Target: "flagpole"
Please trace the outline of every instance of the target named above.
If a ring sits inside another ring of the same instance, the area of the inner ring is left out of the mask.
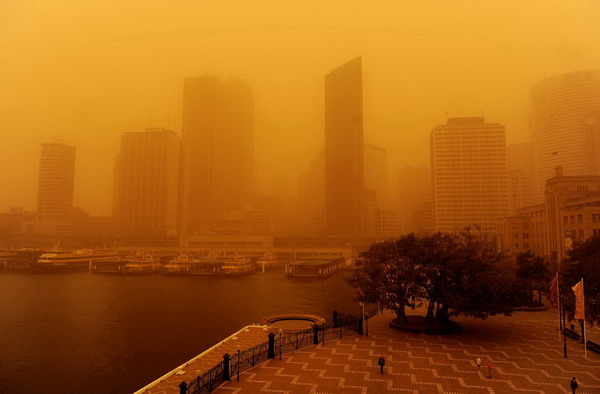
[[[564,294],[563,296],[563,301],[561,304],[562,308],[563,328],[562,333],[563,331],[563,343],[564,353],[564,357],[567,358],[567,351],[566,332],[566,326],[564,304]]]
[[[584,313],[583,320],[583,325],[582,336],[584,343],[584,356],[587,360],[587,347],[586,332],[585,315]],[[584,280],[582,277],[581,281],[582,287],[582,294],[585,296]],[[584,307],[585,309],[585,299],[584,297]]]

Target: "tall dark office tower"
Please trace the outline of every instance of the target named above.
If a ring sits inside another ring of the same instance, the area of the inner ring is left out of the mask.
[[[184,84],[181,162],[180,234],[191,234],[221,218],[226,208],[246,202],[252,197],[254,157],[254,105],[251,89],[240,81],[221,81],[214,75],[186,78]]]
[[[328,235],[353,236],[359,236],[364,235],[364,192],[364,180],[362,84],[362,62],[360,56],[333,70],[325,76],[325,156],[326,178],[326,226]]]
[[[39,168],[37,208],[38,217],[36,227],[36,232],[51,235],[71,235],[71,221],[73,205],[74,178],[75,166],[75,148],[60,142],[42,144],[42,148],[40,156]]]
[[[562,167],[566,176],[600,175],[600,70],[589,70],[558,75],[544,80],[534,86],[531,97],[532,111],[531,131],[534,150],[534,158],[536,189],[535,201],[543,201],[546,181],[554,176],[556,167]]]
[[[161,128],[154,128],[141,132],[134,132],[124,133],[121,138],[121,149],[116,161],[114,196],[114,214],[120,235],[131,237],[161,237],[177,234],[177,204],[180,142],[177,134],[172,131]]]

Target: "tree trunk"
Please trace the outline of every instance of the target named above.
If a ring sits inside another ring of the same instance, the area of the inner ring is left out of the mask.
[[[435,302],[430,300],[429,300],[426,317],[426,321],[430,323],[433,323],[434,319],[434,310]]]
[[[399,323],[408,324],[409,322],[405,312],[405,306],[406,305],[402,304],[399,309],[396,310],[397,318]]]
[[[449,315],[448,313],[449,307],[444,305],[440,308],[438,308],[435,319],[435,324],[443,325],[449,322]]]

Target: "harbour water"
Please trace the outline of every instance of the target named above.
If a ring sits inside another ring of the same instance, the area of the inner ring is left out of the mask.
[[[65,392],[110,393],[129,393],[141,387],[201,352],[246,324],[261,323],[262,317],[278,313],[297,312],[314,314],[329,318],[333,309],[355,314],[358,310],[350,288],[344,281],[342,272],[324,279],[308,280],[286,279],[282,270],[235,278],[142,276],[138,277],[110,276],[86,273],[45,275],[0,274],[0,393]]]

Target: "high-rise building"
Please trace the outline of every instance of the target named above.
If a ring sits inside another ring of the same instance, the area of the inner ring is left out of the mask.
[[[399,232],[406,233],[422,231],[429,231],[433,230],[430,217],[433,213],[427,210],[431,210],[431,172],[430,168],[424,167],[408,167],[398,170],[398,197],[397,197],[399,217]]]
[[[245,84],[239,81],[221,81],[214,75],[186,78],[184,84],[182,131],[182,142],[180,216],[180,226],[182,234],[191,234],[221,219],[228,208],[248,201],[252,197],[254,158],[254,104],[251,89]]]
[[[436,231],[455,231],[467,226],[478,226],[485,230],[493,227],[497,219],[508,215],[509,206],[508,195],[508,183],[505,132],[504,125],[486,123],[483,117],[472,117],[470,118],[450,118],[445,125],[435,126],[430,136],[432,183],[434,198],[434,221]]]
[[[389,210],[388,174],[388,166],[387,151],[385,148],[369,143],[364,143],[364,179],[365,187],[375,192],[376,203],[377,209]]]
[[[532,148],[531,143],[521,143],[507,146],[507,157],[509,188],[509,197],[510,215],[514,214],[518,208],[531,205],[535,202],[534,195],[534,174]]]
[[[531,131],[534,148],[534,162],[536,178],[536,201],[543,201],[546,181],[553,177],[555,167],[561,166],[566,176],[600,175],[600,70],[567,73],[543,80],[534,86],[531,97],[532,113]]]
[[[314,226],[315,220],[322,225],[325,205],[325,159],[324,150],[320,150],[311,161],[308,169],[299,175],[298,184],[299,214],[298,218],[307,234],[313,235],[322,235],[324,230],[323,226]]]
[[[74,176],[75,170],[75,148],[60,142],[42,144],[39,166],[37,212],[36,232],[51,235],[71,235],[71,217],[73,206]]]
[[[326,75],[325,82],[325,167],[326,189],[326,226],[328,235],[353,236],[360,236],[364,234],[364,192],[364,161],[362,89],[362,62],[360,56],[336,68]]]
[[[115,172],[114,203],[114,214],[119,235],[127,237],[162,237],[177,234],[177,212],[179,180],[179,153],[180,143],[179,138],[175,132],[161,128],[152,128],[142,132],[129,132],[122,135],[120,152],[116,160]]]

